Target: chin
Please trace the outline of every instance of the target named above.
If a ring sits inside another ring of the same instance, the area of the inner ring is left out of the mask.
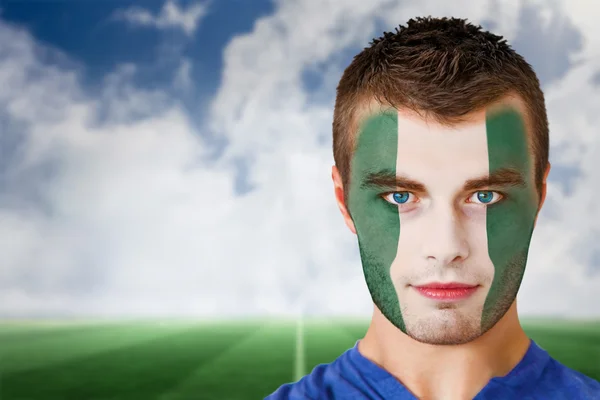
[[[481,322],[480,318],[469,317],[451,312],[444,313],[442,310],[442,315],[433,315],[428,318],[422,318],[416,321],[406,321],[406,325],[407,335],[418,342],[435,345],[456,345],[468,343],[476,339],[482,335]]]
[[[422,334],[414,334],[409,331],[408,336],[417,341],[421,343],[433,345],[459,345],[468,343],[473,341],[481,336],[481,332],[475,332],[461,333],[455,334],[443,332],[435,334],[428,333]]]

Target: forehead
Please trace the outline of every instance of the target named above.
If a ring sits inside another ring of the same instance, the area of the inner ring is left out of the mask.
[[[511,112],[519,116],[524,126],[527,145],[531,149],[533,125],[526,106],[521,97],[511,93],[505,96],[483,108],[460,117],[460,120],[455,122],[441,123],[437,121],[432,117],[424,117],[411,110],[405,108],[395,109],[389,106],[385,106],[373,99],[361,102],[354,112],[352,127],[354,145],[358,143],[360,134],[364,131],[365,122],[384,113],[393,113],[397,115],[399,124],[403,125],[405,129],[398,132],[407,138],[411,132],[420,133],[455,133],[464,132],[473,136],[476,131],[485,135],[488,131],[481,131],[481,127],[491,120],[497,119]],[[498,123],[494,126],[498,131]],[[422,139],[427,140],[427,136]]]
[[[396,172],[407,174],[425,181],[429,178],[434,177],[450,180],[466,179],[474,175],[485,175],[492,166],[492,162],[520,169],[529,168],[532,156],[529,143],[531,132],[524,103],[517,97],[508,97],[479,110],[466,115],[458,122],[450,124],[437,122],[431,118],[424,117],[410,110],[386,108],[376,103],[369,103],[361,110],[356,150],[358,153],[368,151],[371,155],[372,167],[377,167],[384,153],[395,152]],[[395,119],[394,123],[376,124],[369,123],[383,115],[393,115]],[[365,139],[372,134],[388,138],[379,140]],[[522,149],[518,157],[511,156],[511,151],[517,148]],[[393,134],[381,135],[380,129],[394,130]]]
[[[485,117],[485,115],[493,115],[504,110],[516,110],[521,114],[525,120],[528,132],[531,127],[531,122],[528,114],[528,110],[525,102],[521,97],[513,93],[509,93],[486,106],[465,115],[460,118],[460,122],[472,122]],[[359,124],[371,116],[394,109],[390,106],[383,105],[374,98],[364,98],[358,103],[354,113],[354,122]],[[398,112],[402,115],[425,119],[424,117],[409,109],[404,107],[395,109]],[[454,125],[461,125],[458,122]]]
[[[397,145],[396,152],[398,172],[408,173],[415,177],[428,172],[439,175],[449,174],[453,175],[476,174],[486,173],[488,166],[488,150],[485,114],[472,117],[468,122],[450,126],[428,121],[411,114],[398,112],[397,121]]]

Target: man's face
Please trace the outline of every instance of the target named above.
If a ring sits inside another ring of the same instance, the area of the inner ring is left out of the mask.
[[[394,325],[418,341],[435,344],[457,344],[471,341],[489,330],[506,312],[515,299],[523,276],[531,237],[538,208],[538,198],[533,177],[533,158],[529,144],[522,107],[508,101],[494,108],[472,114],[467,122],[450,127],[424,120],[413,114],[391,110],[370,112],[362,120],[351,165],[350,186],[347,205],[356,229],[366,282],[375,304]],[[450,284],[450,288],[440,289],[436,284]]]

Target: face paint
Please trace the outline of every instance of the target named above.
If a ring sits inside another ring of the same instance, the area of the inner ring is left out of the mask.
[[[352,216],[357,232],[360,253],[366,282],[374,302],[386,317],[401,330],[405,330],[397,295],[389,273],[390,267],[396,255],[400,231],[400,222],[397,209],[381,199],[379,188],[365,185],[365,180],[369,171],[386,170],[395,176],[398,125],[396,112],[385,112],[366,120],[359,134],[356,150],[352,160],[348,208]]]
[[[506,312],[514,300],[522,279],[537,208],[537,199],[532,177],[532,166],[525,126],[518,112],[509,110],[481,116],[480,121],[457,128],[449,128],[425,122],[392,110],[370,116],[361,125],[352,162],[348,206],[356,228],[365,278],[374,303],[391,323],[417,340],[439,344],[463,343],[475,339],[494,325]],[[464,299],[448,301],[425,297],[416,287],[434,282],[456,282],[478,286],[473,294]],[[484,176],[496,179],[492,185],[482,186]]]
[[[537,193],[533,179],[533,164],[529,149],[525,124],[519,113],[513,110],[506,110],[499,113],[487,115],[486,124],[489,158],[489,169],[492,173],[508,167],[520,172],[524,180],[523,185],[508,187],[506,200],[487,208],[486,228],[488,239],[488,249],[490,258],[496,270],[496,275],[486,299],[482,320],[482,330],[487,331],[502,317],[516,297],[524,274],[530,242],[533,232],[538,203]]]

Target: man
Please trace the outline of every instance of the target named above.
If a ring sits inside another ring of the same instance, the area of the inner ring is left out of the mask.
[[[353,60],[345,71],[338,86],[333,125],[334,165],[332,172],[336,199],[348,228],[357,235],[365,278],[374,304],[373,318],[364,338],[330,364],[320,365],[299,381],[281,387],[267,399],[600,399],[600,383],[558,363],[524,333],[517,316],[516,297],[525,269],[531,236],[546,195],[546,180],[550,169],[548,127],[543,93],[532,67],[499,37],[461,19],[418,18],[376,40]]]

